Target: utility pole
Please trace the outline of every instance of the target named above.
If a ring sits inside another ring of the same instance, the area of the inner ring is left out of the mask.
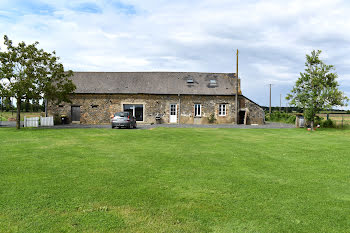
[[[272,84],[269,84],[270,88],[270,92],[269,103],[269,113],[271,116],[271,88]]]
[[[281,105],[282,107],[281,100],[281,93],[280,95],[280,107],[279,112],[281,112]]]
[[[235,123],[237,124],[239,123],[238,119],[239,115],[238,110],[239,109],[238,106],[238,54],[239,52],[237,48],[236,59],[236,85],[235,100],[235,114],[236,112]]]
[[[0,122],[0,126],[2,126],[2,121],[3,109],[3,105],[4,97],[2,97],[4,96],[0,97],[1,103],[1,109]]]

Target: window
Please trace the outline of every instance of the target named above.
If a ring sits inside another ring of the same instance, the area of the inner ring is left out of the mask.
[[[226,104],[219,104],[219,116],[226,116]]]
[[[123,110],[126,112],[128,112],[136,118],[136,121],[143,121],[143,105],[141,104],[124,104],[123,106]]]
[[[209,82],[209,86],[212,87],[216,87],[217,85],[217,80],[213,79],[212,78]]]
[[[114,116],[117,117],[115,116],[122,117],[128,117],[129,116],[129,112],[117,112],[119,113],[115,113]]]
[[[176,104],[171,104],[170,107],[170,115],[176,115]]]
[[[195,117],[200,116],[201,116],[201,104],[195,104],[194,108],[195,112],[194,115]]]
[[[192,78],[188,78],[187,81],[187,83],[192,84],[194,83],[194,80]]]

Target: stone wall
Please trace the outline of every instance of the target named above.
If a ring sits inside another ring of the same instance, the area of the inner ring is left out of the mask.
[[[80,123],[85,124],[106,124],[110,122],[110,116],[116,112],[123,111],[123,104],[143,104],[144,108],[143,113],[144,119],[142,123],[156,123],[155,115],[160,115],[162,123],[169,124],[170,104],[177,104],[177,112],[181,111],[181,116],[178,114],[178,120],[183,124],[207,124],[211,114],[214,114],[216,119],[215,123],[222,124],[235,123],[235,96],[220,96],[174,95],[161,95],[127,94],[113,94],[109,95],[97,94],[76,94],[71,97],[72,103],[64,103],[56,106],[53,102],[48,104],[49,115],[66,115],[71,119],[71,106],[80,106],[81,114]],[[247,110],[247,124],[264,124],[264,112],[259,106],[242,96],[239,97],[240,109]],[[201,117],[194,117],[194,104],[201,104]],[[226,116],[219,116],[219,104],[226,104]]]
[[[245,110],[246,108],[248,112],[247,117],[247,121],[246,123],[250,125],[251,124],[258,124],[260,125],[265,123],[265,114],[262,108],[261,107],[250,100],[246,98],[244,98],[245,106]]]

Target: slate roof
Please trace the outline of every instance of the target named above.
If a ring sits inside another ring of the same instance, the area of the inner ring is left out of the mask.
[[[234,95],[235,91],[235,77],[234,73],[209,73],[187,72],[74,72],[74,76],[71,78],[77,87],[75,93],[83,94],[168,94],[178,94],[201,95]],[[191,78],[194,83],[187,83]],[[216,82],[210,81],[211,80],[216,80]]]

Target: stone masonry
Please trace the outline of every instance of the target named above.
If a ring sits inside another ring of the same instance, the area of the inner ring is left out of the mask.
[[[71,99],[72,103],[62,103],[60,106],[53,103],[48,103],[48,110],[50,115],[58,116],[65,115],[71,120],[71,106],[80,106],[80,110],[81,114],[80,119],[80,124],[106,124],[110,123],[110,118],[114,113],[123,111],[123,104],[143,104],[143,121],[138,123],[143,123],[147,124],[156,123],[156,115],[161,116],[161,123],[165,124],[169,124],[170,104],[177,104],[177,123],[186,124],[208,124],[210,115],[214,114],[216,120],[215,123],[220,124],[235,123],[235,95],[217,95],[213,96],[207,95],[173,95],[151,94],[72,94]],[[239,110],[244,112],[244,122],[247,124],[264,124],[264,112],[262,108],[244,96],[239,95]],[[201,104],[201,117],[194,117],[194,104]],[[226,116],[219,116],[219,104],[226,104]]]

